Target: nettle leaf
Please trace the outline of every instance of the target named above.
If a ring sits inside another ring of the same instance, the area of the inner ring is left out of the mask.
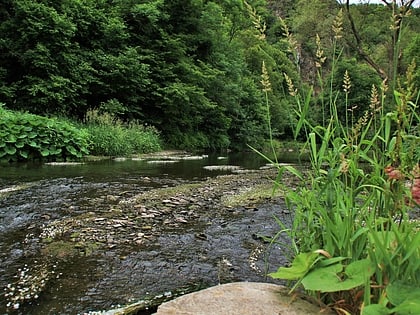
[[[318,258],[319,254],[314,252],[307,253],[301,253],[296,256],[293,261],[290,267],[281,267],[275,272],[268,275],[275,279],[296,280],[301,278],[306,275],[313,265],[317,258]]]
[[[321,268],[317,268],[310,272],[302,279],[302,283],[305,289],[309,290],[325,292],[332,292],[349,290],[365,284],[373,274],[375,270],[369,259],[364,259],[353,262],[347,266],[343,273],[344,266],[340,263]]]

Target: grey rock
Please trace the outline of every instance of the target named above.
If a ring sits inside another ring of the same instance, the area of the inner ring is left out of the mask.
[[[318,314],[329,315],[334,313],[324,307],[317,306],[300,296],[295,294],[289,295],[286,287],[269,283],[249,282],[235,282],[216,286],[182,296],[159,306],[156,315],[259,315],[311,315]]]

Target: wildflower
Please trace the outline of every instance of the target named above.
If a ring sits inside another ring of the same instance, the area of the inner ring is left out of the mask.
[[[385,168],[385,174],[389,177],[387,178],[392,179],[399,180],[404,178],[404,177],[400,170],[394,168],[394,167],[390,165]]]
[[[412,173],[412,174],[414,178],[411,188],[412,201],[413,199],[419,206],[420,204],[420,165],[418,164],[413,168]]]
[[[419,206],[420,204],[420,178],[415,178],[417,179],[414,179],[413,185],[411,189],[412,198]]]
[[[344,154],[341,154],[340,157],[341,162],[340,167],[340,172],[344,174],[348,172],[349,168],[349,163],[347,159],[346,159]]]
[[[359,136],[360,132],[365,125],[366,125],[368,120],[368,116],[369,116],[367,111],[365,111],[363,116],[360,117],[352,130],[352,134],[354,139],[355,139]],[[349,109],[350,111],[355,109],[358,107],[356,106]]]

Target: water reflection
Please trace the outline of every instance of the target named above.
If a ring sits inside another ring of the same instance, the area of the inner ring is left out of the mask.
[[[139,159],[140,158],[114,159],[105,159],[98,161],[86,161],[81,164],[60,164],[54,165],[39,163],[5,164],[0,164],[0,185],[34,181],[46,179],[82,177],[86,180],[104,182],[118,180],[127,180],[141,176],[168,176],[173,178],[192,179],[198,179],[210,176],[218,175],[219,173],[205,170],[202,166],[211,165],[224,165],[228,164],[237,165],[249,169],[256,169],[265,164],[266,161],[254,153],[237,153],[224,156],[213,154],[202,156],[197,156],[196,159],[188,158],[170,158],[160,157],[160,160],[154,157]],[[159,163],[154,163],[154,161],[160,161]]]

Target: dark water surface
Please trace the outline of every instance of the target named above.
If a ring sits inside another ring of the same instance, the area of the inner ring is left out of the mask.
[[[240,281],[266,281],[264,270],[267,264],[278,264],[281,254],[274,248],[271,257],[264,256],[267,246],[258,235],[273,235],[279,230],[272,216],[282,212],[281,205],[262,206],[257,208],[241,208],[222,214],[207,213],[181,229],[168,228],[147,245],[131,244],[90,252],[85,248],[82,253],[69,255],[64,251],[57,250],[54,255],[44,250],[40,234],[47,233],[43,229],[51,222],[94,212],[99,219],[111,210],[112,206],[141,192],[198,181],[228,172],[205,170],[204,165],[236,165],[246,169],[257,169],[267,163],[254,154],[234,154],[222,157],[214,155],[197,158],[187,157],[180,159],[169,158],[149,159],[105,160],[72,165],[25,164],[19,165],[0,165],[0,290],[0,314],[79,314],[110,309],[156,295],[172,295],[185,289],[185,292],[225,282]],[[28,296],[28,300],[13,298],[19,295]],[[117,228],[109,233],[119,233]]]

